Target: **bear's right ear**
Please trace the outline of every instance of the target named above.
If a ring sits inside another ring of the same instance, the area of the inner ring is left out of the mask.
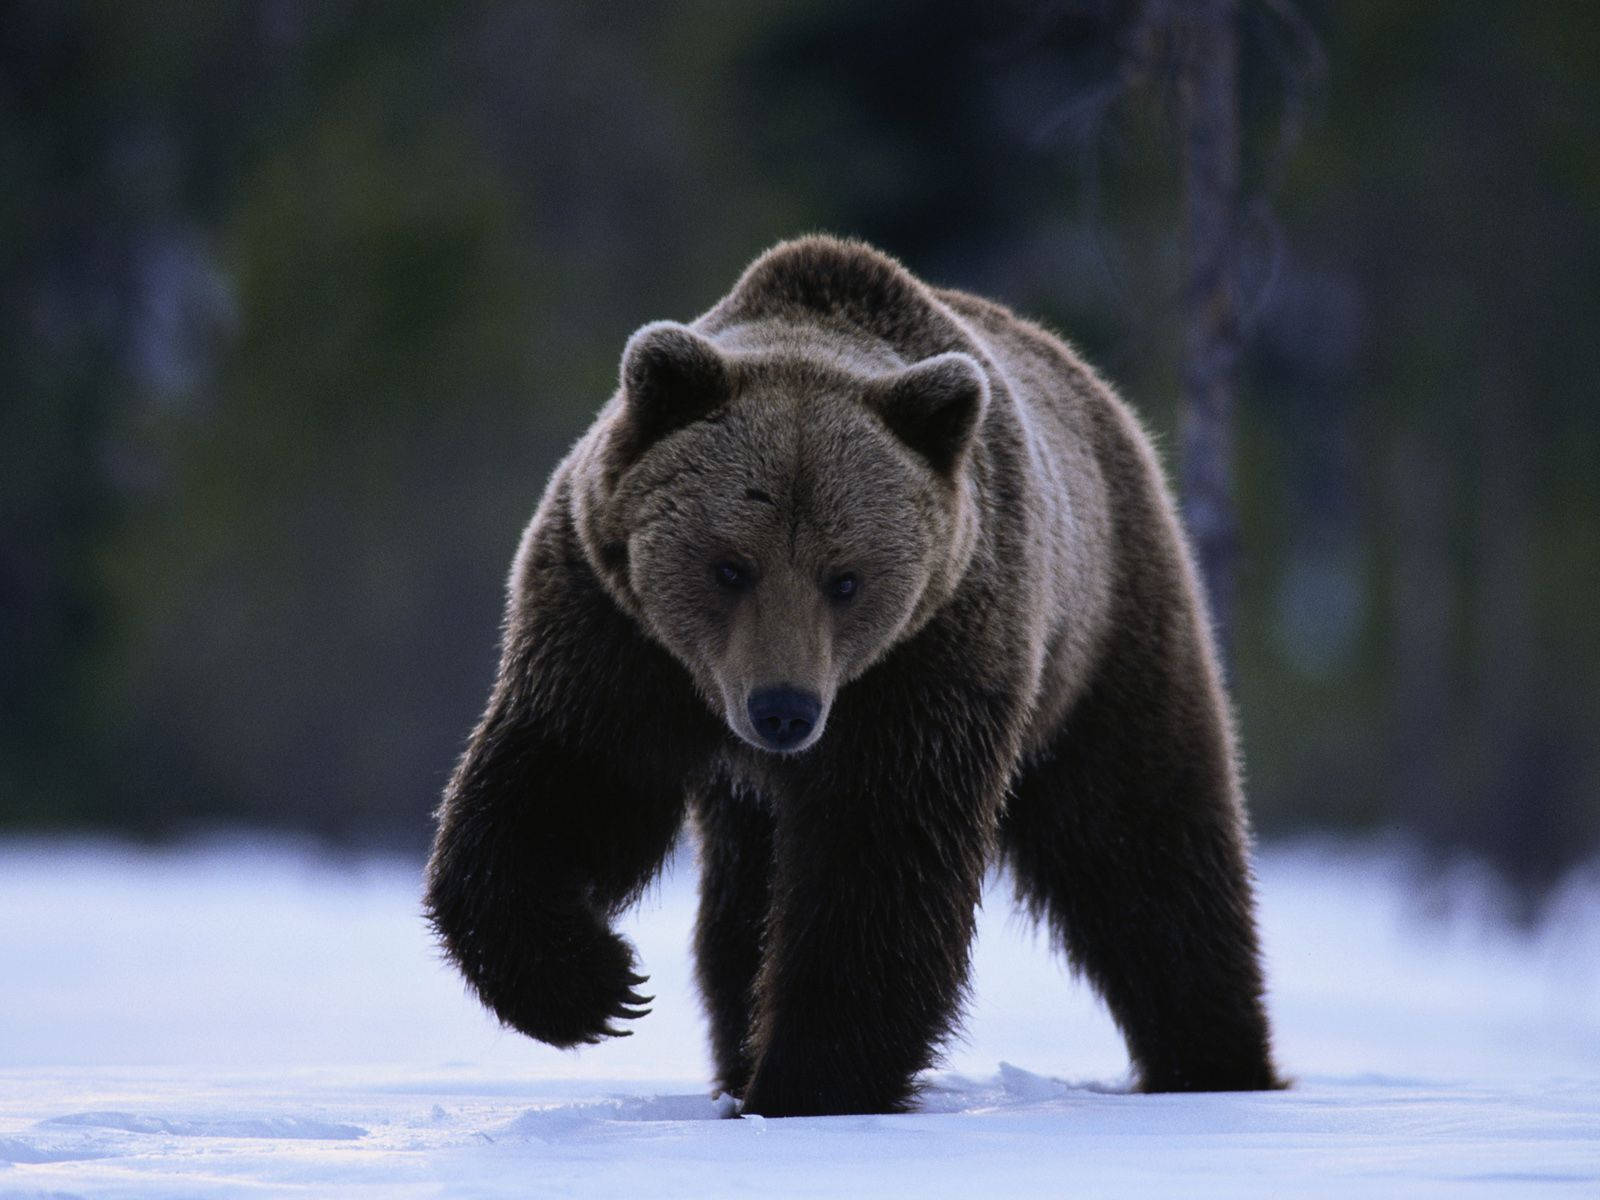
[[[720,408],[731,399],[731,377],[725,360],[714,345],[682,324],[663,321],[645,325],[629,339],[622,358],[621,381],[626,409],[634,435],[633,450],[639,453],[664,436]]]

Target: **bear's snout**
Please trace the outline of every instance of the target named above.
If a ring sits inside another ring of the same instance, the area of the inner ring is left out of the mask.
[[[807,740],[816,726],[822,708],[820,697],[786,685],[758,689],[749,696],[746,707],[751,724],[765,747],[782,751],[795,749]]]

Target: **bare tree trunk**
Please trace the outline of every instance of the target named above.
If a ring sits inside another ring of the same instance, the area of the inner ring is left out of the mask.
[[[1241,339],[1238,297],[1240,149],[1237,83],[1237,0],[1180,0],[1169,8],[1177,77],[1184,178],[1182,237],[1187,276],[1184,297],[1184,338],[1180,408],[1181,436],[1181,494],[1186,523],[1196,550],[1224,663],[1231,662],[1237,532],[1232,490],[1233,468],[1232,409]]]
[[[1452,669],[1452,632],[1459,615],[1452,608],[1456,596],[1450,554],[1452,487],[1450,459],[1418,422],[1407,422],[1397,433],[1389,449],[1385,513],[1391,554],[1387,655],[1393,687],[1387,719],[1389,811],[1436,847],[1458,843],[1470,823],[1459,793],[1460,771],[1454,762],[1459,684]]]
[[[1475,851],[1489,856],[1514,885],[1521,908],[1514,915],[1527,923],[1563,873],[1586,849],[1564,763],[1570,760],[1564,729],[1550,721],[1534,604],[1537,456],[1528,410],[1527,383],[1510,364],[1528,362],[1533,354],[1519,351],[1516,331],[1491,328],[1479,373],[1476,428],[1476,553],[1473,567],[1472,632],[1478,678],[1473,745],[1468,752],[1476,761],[1476,795],[1465,798],[1470,810],[1466,833]],[[1538,300],[1527,299],[1520,311],[1531,311]]]

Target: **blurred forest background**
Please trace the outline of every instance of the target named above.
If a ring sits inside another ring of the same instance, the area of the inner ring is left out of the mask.
[[[1063,331],[1144,412],[1176,472],[1184,278],[1179,141],[1172,80],[1136,32],[1161,0],[576,4],[237,0],[171,5],[113,0],[9,0],[0,7],[0,830],[110,829],[154,838],[230,822],[307,831],[337,843],[422,848],[432,806],[491,682],[506,565],[550,469],[611,390],[624,338],[647,319],[694,317],[773,240],[817,228],[869,238],[929,280],[993,295]],[[1239,244],[1243,348],[1235,423],[1239,548],[1232,665],[1258,829],[1397,829],[1495,863],[1528,905],[1600,845],[1600,150],[1600,4],[1242,0],[1237,23],[1245,222]]]

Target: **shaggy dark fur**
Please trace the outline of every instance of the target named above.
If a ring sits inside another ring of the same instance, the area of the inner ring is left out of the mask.
[[[1195,574],[1149,443],[1124,405],[1056,338],[987,301],[923,286],[892,260],[862,245],[816,237],[778,247],[753,265],[726,299],[695,323],[646,325],[628,344],[617,394],[554,476],[515,561],[499,679],[441,806],[425,906],[446,949],[484,1002],[512,1027],[561,1047],[621,1034],[648,1001],[631,952],[610,923],[651,878],[692,811],[704,866],[695,947],[720,1085],[761,1115],[897,1111],[959,1017],[981,879],[998,854],[1011,863],[1019,894],[1108,1001],[1147,1091],[1274,1088],[1235,752]]]

